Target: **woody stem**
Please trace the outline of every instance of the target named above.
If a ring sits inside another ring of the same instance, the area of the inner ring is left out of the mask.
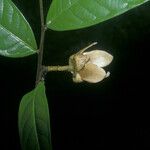
[[[39,50],[37,63],[37,67],[36,82],[36,86],[42,78],[43,70],[42,63],[43,57],[44,43],[45,34],[46,28],[44,22],[44,15],[43,4],[43,0],[39,0],[40,12],[41,26],[41,34],[40,41]]]

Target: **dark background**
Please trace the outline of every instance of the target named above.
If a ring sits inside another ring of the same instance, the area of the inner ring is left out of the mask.
[[[100,43],[94,47],[106,50],[114,56],[114,60],[106,70],[110,70],[111,76],[99,83],[95,84],[90,84],[86,83],[78,84],[72,83],[71,74],[67,73],[57,72],[49,73],[46,78],[46,91],[49,103],[51,118],[53,150],[80,150],[89,149],[94,150],[115,148],[116,149],[150,149],[150,127],[149,123],[150,113],[149,83],[150,79],[149,68],[150,54],[149,56],[150,46],[150,2],[145,4],[111,20],[102,23],[85,29],[64,32],[48,31],[46,35],[44,59],[44,64],[49,65],[66,65],[68,62],[68,57],[82,48],[95,41]],[[24,58],[15,59],[0,57],[0,88],[1,128],[1,149],[7,150],[10,149],[20,150],[17,121],[19,103],[23,95],[33,89],[35,81],[37,56],[35,55]],[[13,0],[28,20],[34,30],[37,41],[39,41],[40,35],[40,28],[38,4],[38,0],[23,1]],[[46,12],[50,3],[49,0],[44,0],[45,4]]]

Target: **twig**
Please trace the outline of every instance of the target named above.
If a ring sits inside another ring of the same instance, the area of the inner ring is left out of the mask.
[[[37,67],[36,82],[36,86],[40,80],[41,80],[43,72],[42,62],[43,60],[43,56],[44,42],[46,28],[44,22],[44,15],[43,4],[43,0],[39,0],[40,12],[41,26],[41,35],[40,40],[39,51],[38,56]]]

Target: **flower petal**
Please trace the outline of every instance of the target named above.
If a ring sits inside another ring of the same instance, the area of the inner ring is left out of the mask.
[[[83,55],[87,55],[90,59],[90,63],[92,63],[98,66],[99,67],[104,67],[110,64],[113,59],[113,56],[110,54],[104,51],[100,50],[95,50],[88,52],[84,52]]]
[[[102,80],[106,77],[106,73],[104,69],[98,67],[98,66],[91,63],[87,63],[89,64],[86,64],[84,68],[81,70],[79,72],[80,75],[82,80],[92,83],[96,83],[101,81]]]
[[[73,77],[73,82],[78,83],[84,82],[83,81],[81,78],[81,77],[79,73],[75,73],[77,74]]]

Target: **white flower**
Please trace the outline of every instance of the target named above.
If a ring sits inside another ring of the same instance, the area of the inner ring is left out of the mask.
[[[113,56],[105,51],[101,50],[93,50],[89,52],[84,52],[86,49],[96,44],[97,43],[94,43],[89,46],[85,48],[77,53],[71,56],[69,60],[69,66],[71,66],[71,71],[73,75],[73,81],[75,82],[79,82],[86,81],[90,83],[95,83],[99,82],[110,75],[110,72],[105,73],[107,72],[102,68],[108,65],[112,62],[113,58]]]

